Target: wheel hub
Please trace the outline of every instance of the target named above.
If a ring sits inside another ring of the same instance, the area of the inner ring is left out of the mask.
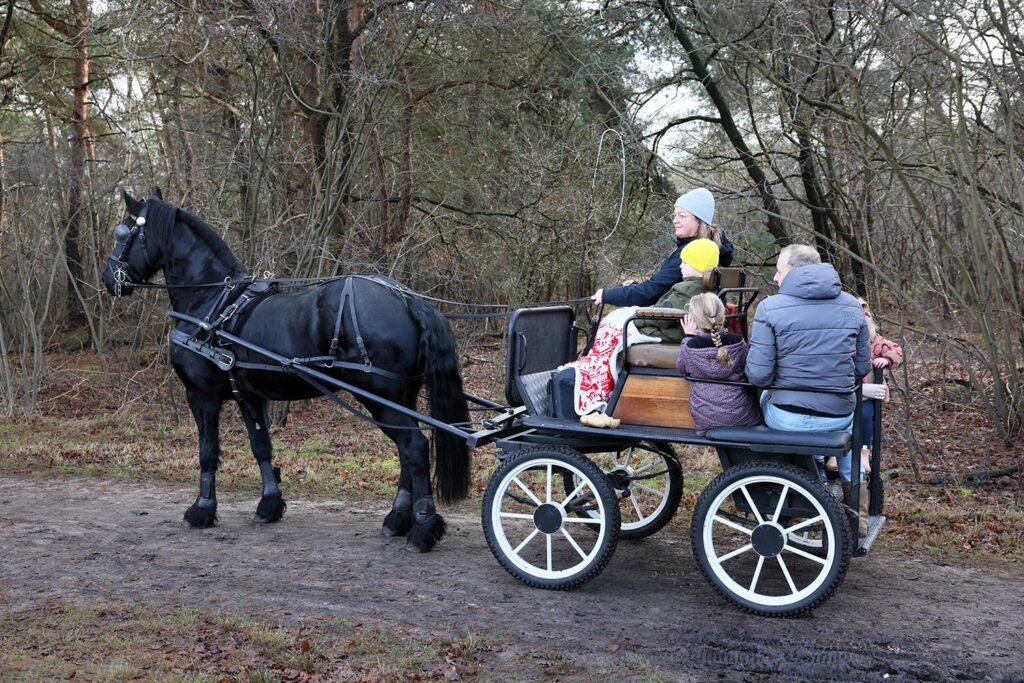
[[[777,525],[770,523],[765,523],[757,527],[753,532],[751,536],[751,543],[755,551],[763,557],[774,557],[780,554],[785,544],[785,535],[782,529]]]
[[[632,473],[627,469],[616,469],[607,473],[607,477],[611,485],[619,492],[625,492],[628,496],[629,487],[631,480],[630,478]]]
[[[564,514],[559,506],[548,503],[539,506],[534,512],[533,519],[535,525],[537,529],[546,534],[552,534],[558,531],[562,527]]]

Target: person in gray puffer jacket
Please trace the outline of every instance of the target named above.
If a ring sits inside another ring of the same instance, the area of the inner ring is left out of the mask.
[[[752,328],[746,370],[749,381],[756,386],[769,387],[760,398],[766,424],[771,428],[795,431],[849,431],[857,400],[854,394],[815,393],[812,389],[841,390],[853,387],[856,381],[871,369],[869,334],[858,299],[842,291],[840,278],[831,264],[822,264],[816,249],[806,245],[790,245],[780,252],[775,280],[780,286],[779,294],[766,298],[758,306]],[[840,476],[848,483],[851,477],[850,458],[848,454],[840,465]],[[796,390],[796,386],[813,391]]]
[[[747,375],[751,383],[760,386],[770,386],[768,403],[775,406],[802,408],[826,416],[846,416],[855,411],[854,395],[839,395],[786,390],[787,386],[840,390],[853,386],[856,380],[871,370],[869,336],[862,308],[855,297],[842,291],[840,279],[832,265],[821,263],[815,248],[805,245],[790,245],[779,256],[775,279],[780,286],[779,294],[763,300],[757,308],[750,338],[750,349],[747,361]]]
[[[713,380],[739,382],[744,381],[743,370],[748,348],[741,336],[725,330],[725,306],[715,293],[704,293],[692,298],[688,306],[690,313],[683,319],[683,331],[690,336],[683,340],[676,365],[677,371],[693,380],[689,404],[698,435],[702,436],[713,427],[752,426],[760,424],[761,416],[751,392],[747,387],[703,382],[699,380]]]

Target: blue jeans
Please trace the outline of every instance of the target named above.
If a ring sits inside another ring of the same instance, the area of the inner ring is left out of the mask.
[[[832,431],[837,432],[844,431],[852,433],[853,415],[838,417],[826,417],[787,412],[767,402],[768,392],[763,392],[761,396],[761,406],[764,417],[765,423],[769,428],[784,431],[804,431],[817,432]],[[845,455],[836,457],[840,476],[843,481],[852,481],[852,458],[848,451]],[[864,481],[864,475],[862,471],[860,480]]]
[[[862,418],[861,422],[862,426],[863,445],[870,449],[873,448],[874,424],[874,415],[875,401],[865,399],[862,403]]]

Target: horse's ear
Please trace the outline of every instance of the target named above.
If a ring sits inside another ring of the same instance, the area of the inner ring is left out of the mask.
[[[160,185],[154,185],[153,194],[157,199],[162,201],[163,199],[161,190],[159,186]]]
[[[122,191],[122,196],[129,214],[133,215],[137,215],[141,208],[142,203],[132,197],[126,191]]]

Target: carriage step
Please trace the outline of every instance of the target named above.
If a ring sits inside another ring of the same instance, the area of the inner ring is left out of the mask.
[[[860,544],[854,555],[859,557],[867,555],[880,532],[886,521],[886,517],[882,515],[873,515],[868,517],[868,533],[860,540]]]

